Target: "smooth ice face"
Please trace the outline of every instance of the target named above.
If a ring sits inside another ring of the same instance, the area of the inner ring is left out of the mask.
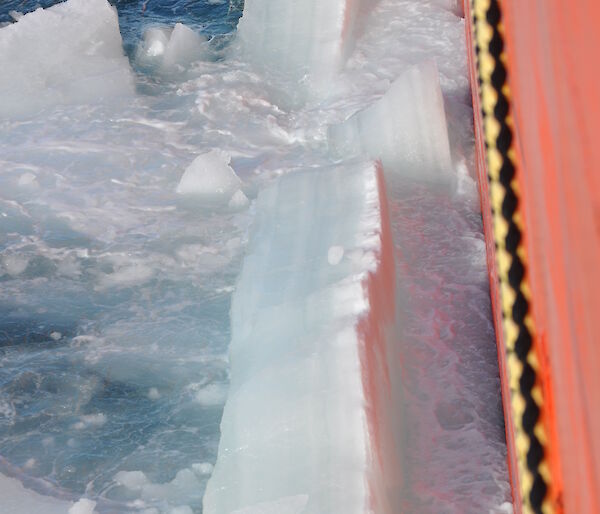
[[[329,145],[335,155],[346,158],[350,156],[364,154],[372,158],[381,159],[386,171],[410,177],[446,179],[451,176],[452,166],[444,105],[437,67],[434,61],[427,61],[410,68],[395,81],[385,95],[367,108],[357,113],[342,123],[330,126],[328,132]]]
[[[300,80],[313,91],[324,92],[330,85],[332,76],[341,68],[354,45],[358,31],[359,21],[366,17],[364,14],[377,0],[310,0],[306,1],[290,0],[246,0],[243,14],[238,27],[238,36],[241,43],[242,51],[255,65],[296,81]]]
[[[218,460],[203,501],[204,514],[363,514],[368,500],[368,482],[372,441],[367,434],[367,415],[361,363],[360,336],[356,325],[372,309],[364,282],[369,275],[377,272],[382,241],[381,207],[376,166],[368,162],[288,175],[260,193],[256,207],[256,222],[232,303],[231,379],[229,395],[222,420]]]
[[[123,52],[116,10],[105,0],[70,0],[47,9],[39,9],[22,17],[15,23],[0,29],[0,106],[0,118],[24,117],[43,109],[59,104],[76,104],[96,102],[116,97],[133,95],[133,81],[129,63]]]

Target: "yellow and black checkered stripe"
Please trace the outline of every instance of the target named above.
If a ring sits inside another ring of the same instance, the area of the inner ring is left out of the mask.
[[[471,0],[473,39],[479,77],[479,92],[482,112],[494,237],[496,246],[496,260],[500,291],[506,359],[510,396],[522,510],[526,513],[553,513],[553,507],[547,496],[551,479],[548,465],[545,459],[547,439],[540,417],[544,402],[537,374],[539,364],[533,348],[534,326],[530,311],[531,300],[527,280],[527,257],[522,239],[523,223],[519,202],[519,188],[515,176],[517,162],[514,145],[514,128],[511,112],[501,11],[498,0]]]

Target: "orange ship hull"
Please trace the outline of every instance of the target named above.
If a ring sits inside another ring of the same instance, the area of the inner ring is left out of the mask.
[[[472,82],[478,175],[487,246],[490,281],[504,399],[509,463],[516,512],[537,512],[600,513],[600,143],[600,73],[598,52],[600,48],[600,3],[594,0],[567,2],[556,0],[465,0],[467,35]],[[531,337],[530,353],[520,362],[516,357],[511,335],[519,324]],[[520,247],[503,263],[503,253],[515,246],[504,227],[518,227]],[[524,321],[509,319],[519,308],[518,297],[521,292],[526,301]],[[535,427],[527,432],[529,412],[523,402],[531,401],[535,412]],[[535,383],[528,386],[522,364],[535,370]],[[514,259],[520,260],[524,268],[516,281]],[[540,443],[542,450],[541,459],[532,448]],[[536,475],[542,485],[534,492]],[[514,169],[507,179],[507,163]]]

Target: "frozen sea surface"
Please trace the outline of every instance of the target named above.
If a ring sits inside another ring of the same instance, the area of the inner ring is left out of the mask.
[[[398,289],[404,293],[398,330],[399,347],[409,369],[398,378],[408,416],[401,435],[410,451],[403,462],[411,479],[402,495],[406,512],[492,512],[509,499],[499,388],[476,193],[472,178],[473,150],[470,103],[464,47],[464,25],[449,0],[382,0],[375,4],[351,52],[326,91],[297,95],[304,85],[262,66],[250,65],[232,32],[240,14],[241,4],[210,0],[194,2],[115,1],[122,40],[109,14],[96,39],[88,39],[78,17],[52,21],[71,29],[44,32],[45,20],[19,43],[3,37],[7,30],[20,31],[19,13],[33,10],[37,2],[10,0],[0,6],[0,41],[18,52],[0,52],[0,68],[15,70],[0,82],[19,102],[0,102],[0,251],[0,470],[36,493],[56,497],[58,513],[85,496],[95,502],[96,512],[199,513],[219,442],[219,425],[229,385],[228,347],[230,336],[229,308],[253,219],[256,194],[279,176],[305,169],[345,165],[329,148],[328,129],[377,102],[409,67],[433,60],[437,65],[449,129],[451,157],[442,188],[434,179],[422,182],[390,166],[386,171],[397,256]],[[15,61],[17,53],[36,57],[42,65],[29,68]],[[19,495],[19,483],[9,482],[6,490]],[[97,69],[91,69],[89,55],[99,58]],[[215,183],[214,196],[201,194]],[[174,26],[182,22],[194,35]],[[332,263],[342,258],[332,249]]]

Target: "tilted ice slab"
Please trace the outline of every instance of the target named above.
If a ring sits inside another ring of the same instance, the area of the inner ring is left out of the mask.
[[[238,26],[238,34],[242,50],[247,58],[257,66],[283,75],[289,80],[307,82],[312,90],[322,90],[330,86],[332,75],[341,68],[354,46],[357,36],[360,32],[360,24],[366,17],[364,13],[378,0],[308,0],[304,1],[292,0],[246,0],[243,14]]]
[[[438,71],[434,60],[430,60],[410,68],[395,80],[384,96],[367,108],[355,114],[342,123],[330,126],[328,132],[328,139],[332,152],[342,158],[365,154],[372,158],[381,159],[386,171],[414,177],[449,177],[452,170],[452,165],[443,97],[441,91]]]
[[[22,17],[15,23],[0,29],[0,118],[23,117],[57,104],[80,104],[99,101],[103,99],[133,94],[133,79],[128,61],[123,52],[116,9],[105,0],[69,0],[47,9],[39,9]]]
[[[381,167],[365,163],[288,175],[260,193],[257,201],[255,227],[231,305],[232,339],[230,347],[231,385],[221,424],[221,437],[217,462],[204,497],[204,514],[344,514],[363,513],[387,501],[378,491],[391,479],[382,479],[387,464],[382,461],[385,424],[381,415],[388,367],[383,348],[384,328],[394,315],[394,270]]]

